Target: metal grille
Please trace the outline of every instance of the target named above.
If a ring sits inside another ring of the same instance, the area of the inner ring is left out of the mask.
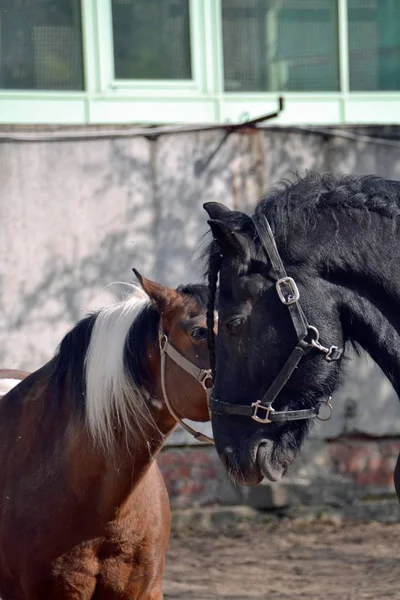
[[[354,91],[400,90],[400,0],[348,0],[350,89]]]
[[[225,91],[329,91],[339,89],[338,33],[337,26],[337,0],[302,0],[301,2],[292,0],[222,0],[223,38]]]
[[[188,0],[112,0],[112,9],[115,77],[119,79],[143,79],[158,80],[191,79],[191,62],[190,39],[189,10]]]
[[[83,77],[80,0],[0,0],[0,89],[83,90]]]

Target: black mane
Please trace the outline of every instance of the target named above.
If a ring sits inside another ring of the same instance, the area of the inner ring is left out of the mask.
[[[85,403],[85,387],[84,364],[93,329],[98,314],[97,312],[88,315],[77,323],[64,337],[58,347],[55,355],[52,361],[52,370],[49,381],[57,386],[66,385],[68,394],[70,398],[75,400],[75,404],[74,408],[78,411],[83,410]]]
[[[303,177],[296,175],[295,181],[284,181],[272,188],[255,206],[254,216],[266,215],[277,240],[282,241],[286,239],[289,226],[293,228],[307,226],[317,211],[323,211],[329,215],[357,210],[366,213],[377,213],[384,217],[394,220],[400,216],[400,181],[389,180],[376,176],[366,176],[322,174],[310,172]],[[249,251],[254,259],[258,256],[258,242],[251,218],[240,211],[232,211],[224,216],[225,220],[232,230],[249,235]],[[210,261],[216,262],[221,250],[208,234],[208,242],[202,255],[205,268],[203,274],[208,274]],[[252,238],[257,244],[251,243]]]
[[[258,203],[255,210],[255,215],[265,214],[278,240],[285,240],[289,227],[302,226],[307,226],[316,212],[323,212],[332,215],[349,211],[362,211],[366,213],[376,213],[390,219],[396,219],[400,214],[400,182],[387,180],[377,176],[358,176],[352,175],[336,176],[332,174],[321,174],[310,172],[304,177],[297,176],[295,182],[284,182],[274,188],[263,198]]]

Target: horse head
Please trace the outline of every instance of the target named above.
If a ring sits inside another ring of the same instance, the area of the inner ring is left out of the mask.
[[[314,418],[330,416],[329,398],[341,380],[344,349],[347,342],[361,345],[381,367],[399,392],[400,378],[398,363],[400,355],[397,314],[389,308],[392,302],[399,302],[397,262],[399,253],[396,238],[396,219],[399,215],[399,185],[377,178],[320,176],[311,174],[268,194],[257,206],[253,217],[216,203],[205,204],[213,239],[209,247],[207,265],[210,290],[209,315],[213,310],[212,300],[219,276],[218,336],[215,344],[213,332],[209,335],[211,363],[214,369],[214,387],[210,404],[216,448],[224,464],[238,482],[252,486],[265,477],[273,481],[280,479],[296,456]]]

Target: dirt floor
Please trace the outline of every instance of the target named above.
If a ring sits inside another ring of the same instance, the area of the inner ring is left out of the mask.
[[[165,600],[237,600],[254,599],[277,600],[369,600],[400,599],[400,524],[356,523],[312,523],[285,520],[259,525],[253,523],[231,531],[173,535],[170,544],[164,586]]]

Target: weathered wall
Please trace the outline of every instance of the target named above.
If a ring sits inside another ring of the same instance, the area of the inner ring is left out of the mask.
[[[263,131],[234,133],[220,146],[224,132],[218,131],[165,135],[151,141],[144,138],[33,142],[0,142],[0,225],[1,229],[0,264],[0,365],[7,367],[35,369],[51,356],[62,335],[85,313],[107,301],[113,293],[105,287],[113,281],[134,281],[130,267],[135,266],[146,275],[172,285],[199,278],[200,266],[194,262],[193,252],[206,229],[206,215],[202,208],[202,202],[214,200],[248,211],[269,186],[297,171],[306,169],[361,174],[374,173],[400,180],[400,146],[388,146],[280,128],[271,128]],[[335,417],[327,424],[317,426],[314,436],[325,438],[355,432],[378,436],[400,434],[400,408],[390,385],[366,358],[354,360],[350,367],[347,385],[335,398]],[[393,138],[399,136],[400,129],[393,127],[377,132]],[[187,439],[182,433],[177,433],[174,441]]]

